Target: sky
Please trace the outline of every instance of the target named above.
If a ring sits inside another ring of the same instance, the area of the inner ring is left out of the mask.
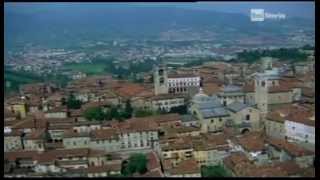
[[[33,12],[40,12],[54,10],[70,10],[71,7],[73,11],[74,10],[93,10],[97,8],[103,8],[115,6],[120,7],[124,6],[149,7],[171,7],[202,10],[215,11],[225,12],[232,13],[240,13],[249,15],[250,8],[263,8],[266,12],[275,13],[283,13],[290,17],[299,17],[314,18],[315,14],[315,6],[314,2],[310,1],[311,2],[304,1],[300,2],[296,1],[288,2],[266,2],[260,1],[262,2],[212,2],[180,3],[174,2],[176,3],[5,3],[5,11],[16,11],[28,13]]]

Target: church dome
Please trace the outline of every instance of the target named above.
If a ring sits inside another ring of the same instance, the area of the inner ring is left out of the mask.
[[[210,99],[209,96],[204,93],[202,88],[201,87],[199,93],[198,93],[192,98],[192,102],[195,103],[199,103],[208,101]]]

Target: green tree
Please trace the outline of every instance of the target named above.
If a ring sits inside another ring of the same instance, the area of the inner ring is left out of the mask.
[[[141,153],[137,153],[133,154],[129,157],[128,162],[123,168],[123,174],[126,176],[130,176],[135,173],[137,172],[141,174],[145,173],[147,170],[147,163],[148,161],[146,155],[145,155]]]
[[[72,93],[71,96],[70,94],[67,100],[67,104],[66,102],[68,108],[71,109],[80,109],[82,104],[82,103],[79,99],[78,101]]]
[[[126,103],[125,107],[125,111],[124,118],[131,118],[133,112],[133,108],[132,108],[130,100],[127,100]]]
[[[101,121],[106,119],[106,117],[105,119],[106,115],[103,111],[101,107],[91,107],[93,108],[89,108],[84,112],[83,116],[90,121],[92,120],[96,120]]]
[[[139,109],[135,111],[135,117],[141,117],[152,116],[154,114],[153,111],[146,110],[140,109]]]
[[[183,114],[187,114],[187,106],[186,105],[183,105],[174,107],[171,108],[169,113],[176,113]]]
[[[230,176],[228,172],[225,170],[223,166],[219,165],[215,166],[203,166],[201,167],[201,171],[202,177],[228,177]]]
[[[120,120],[121,119],[120,112],[117,110],[120,108],[116,107],[113,107],[115,106],[111,107],[110,112],[111,119],[115,119]]]

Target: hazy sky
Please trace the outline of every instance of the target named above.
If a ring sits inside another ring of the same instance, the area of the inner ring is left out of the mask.
[[[130,6],[143,7],[172,7],[192,9],[210,10],[217,11],[235,13],[242,13],[248,15],[251,8],[261,8],[265,9],[265,11],[273,13],[285,13],[288,17],[292,16],[299,17],[303,17],[314,18],[315,14],[315,5],[313,1],[296,2],[291,2],[207,2],[185,3],[124,3],[5,3],[5,11],[9,11],[30,12],[40,12],[54,10],[64,10],[62,9],[70,10],[71,7],[73,11],[74,10],[91,10],[104,8],[116,6],[117,7],[126,7]]]

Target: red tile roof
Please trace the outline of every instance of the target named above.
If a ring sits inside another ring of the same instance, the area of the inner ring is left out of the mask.
[[[147,156],[148,161],[147,168],[150,172],[151,171],[158,168],[161,169],[160,161],[157,154],[153,151],[147,154]]]
[[[177,166],[172,169],[169,169],[170,174],[174,175],[191,174],[200,174],[200,168],[197,163],[196,160],[192,159],[187,159],[189,160],[184,160],[180,162]]]
[[[112,164],[108,164],[103,166],[89,166],[87,170],[88,173],[101,173],[113,171],[121,171],[121,163],[116,163]]]
[[[125,83],[124,85],[123,83],[121,87],[116,89],[116,93],[121,96],[126,97],[133,97],[142,92],[145,91],[145,87],[142,86],[138,84],[129,83]]]
[[[239,144],[246,150],[250,152],[255,151],[261,151],[265,149],[264,138],[261,133],[257,133],[249,132],[249,133],[238,138],[237,139]]]
[[[91,132],[91,138],[93,138],[93,140],[102,140],[109,139],[107,140],[116,139],[116,141],[119,137],[118,136],[120,132],[118,131],[120,130],[114,129],[98,129],[100,130],[95,130]]]
[[[40,139],[44,140],[46,133],[46,129],[37,129],[35,130],[34,130],[30,133],[26,134],[25,138],[31,140],[40,140]]]
[[[121,122],[117,125],[121,132],[125,133],[130,132],[150,131],[154,131],[158,130],[158,125],[152,118],[146,117],[142,117],[144,118],[132,118],[124,122]]]
[[[279,139],[272,138],[268,138],[266,141],[266,142],[275,147],[279,149],[283,149],[284,150],[288,153],[293,156],[298,157],[306,155],[311,155],[315,153],[311,151],[310,151],[299,146],[295,144],[287,142],[287,141]]]

